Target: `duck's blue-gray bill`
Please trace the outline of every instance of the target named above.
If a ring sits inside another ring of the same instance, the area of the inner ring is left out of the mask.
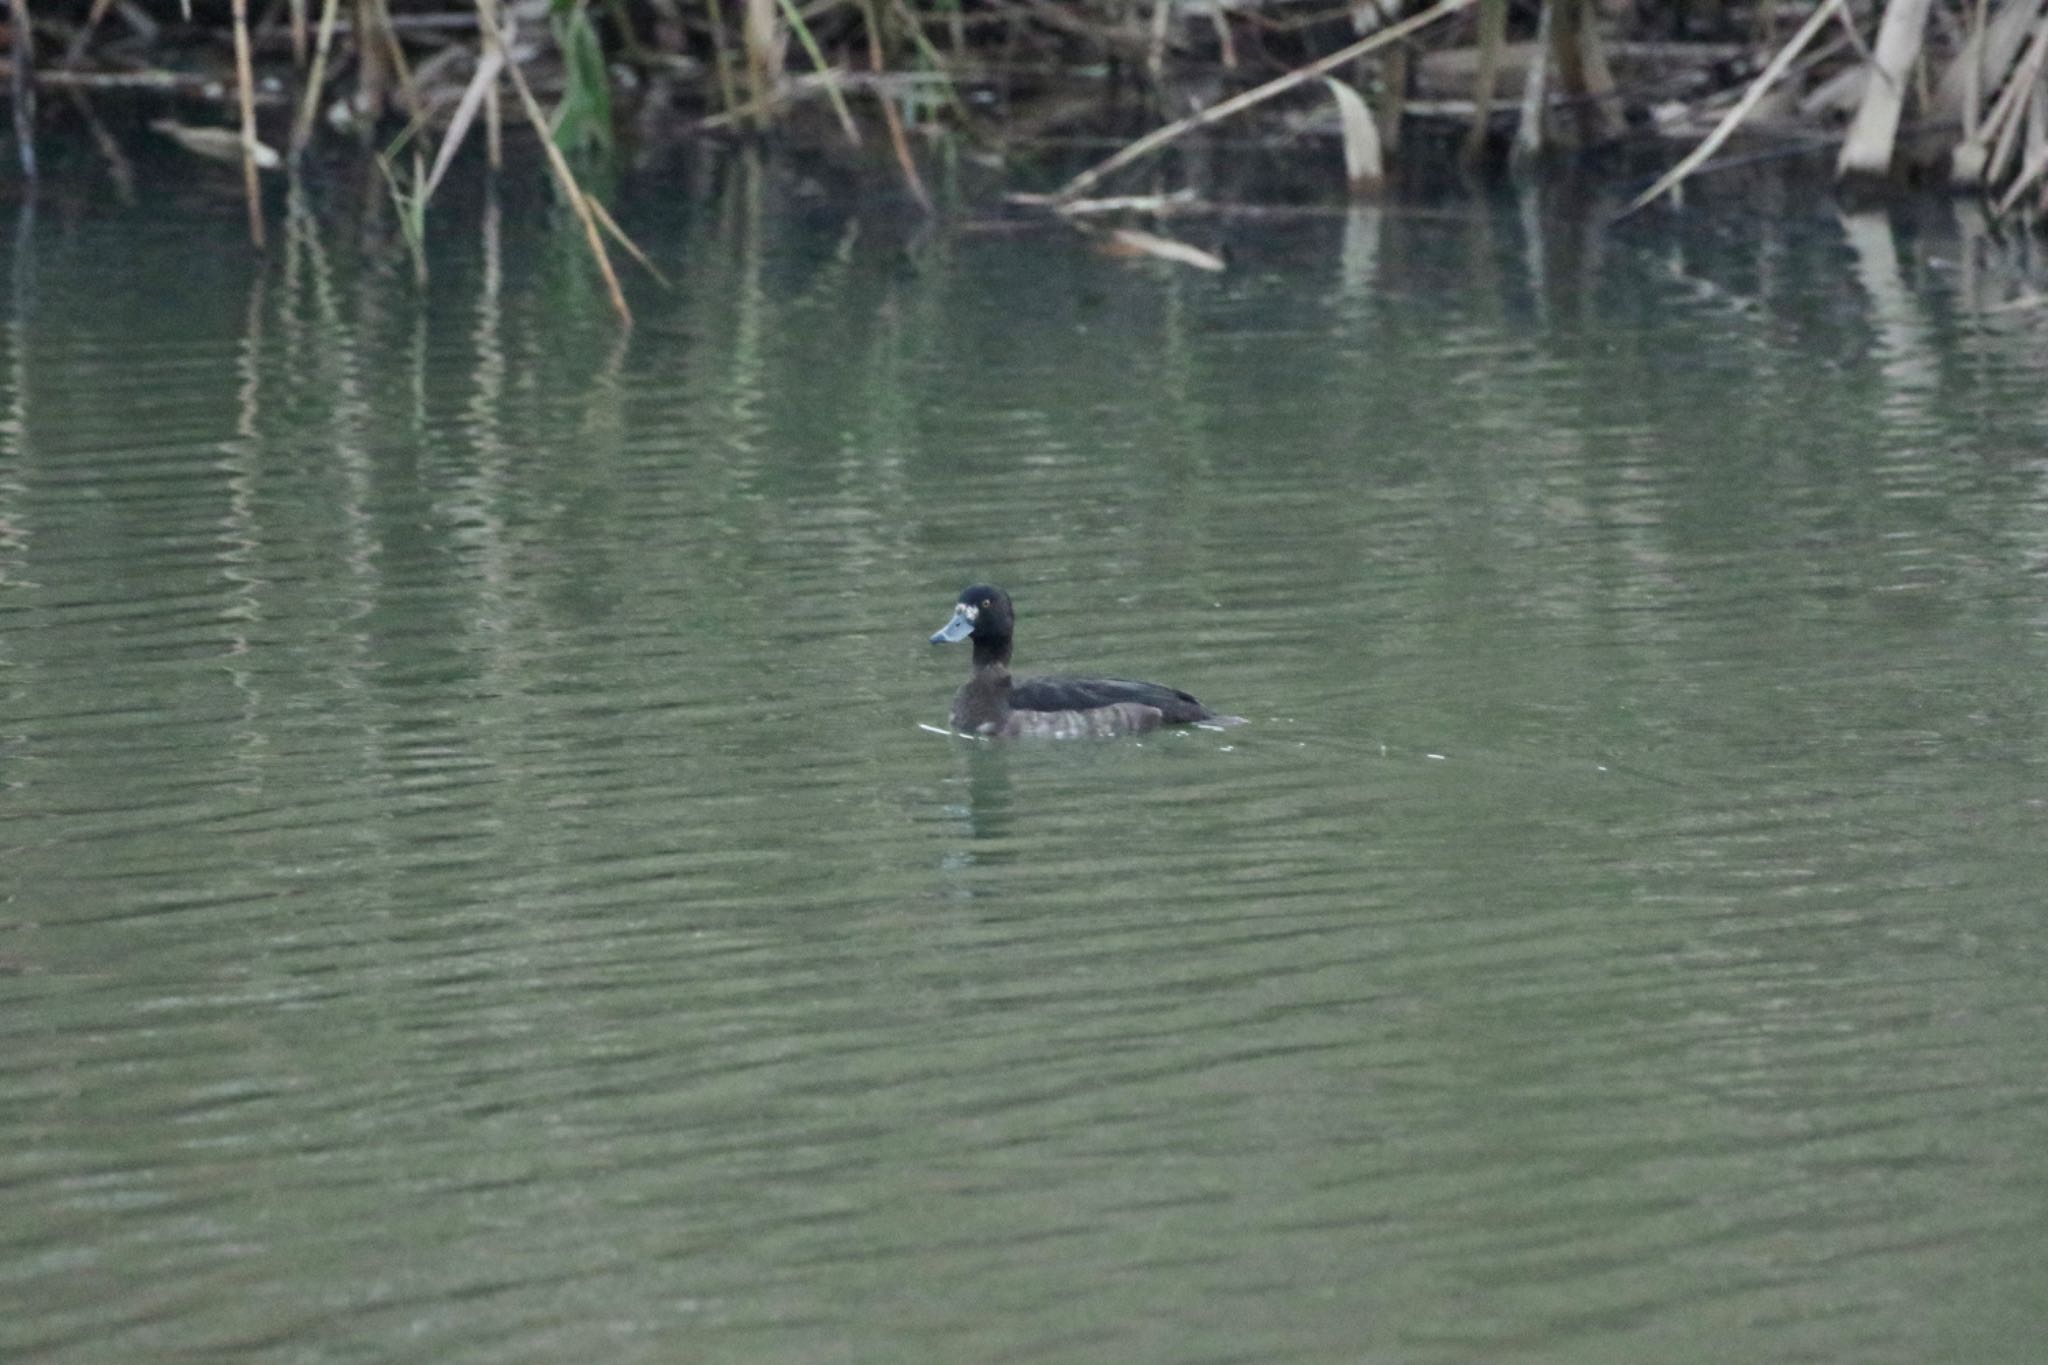
[[[956,608],[952,617],[948,623],[930,637],[930,642],[934,644],[957,642],[971,634],[974,624],[965,607],[961,606]]]

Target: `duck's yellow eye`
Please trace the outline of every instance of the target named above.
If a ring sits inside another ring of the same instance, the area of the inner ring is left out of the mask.
[[[983,598],[978,607],[985,609],[992,606],[992,599]]]

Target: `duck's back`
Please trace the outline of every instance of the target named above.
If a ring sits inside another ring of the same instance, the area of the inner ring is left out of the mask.
[[[1038,712],[1079,712],[1130,705],[1158,711],[1161,723],[1175,725],[1211,719],[1213,713],[1189,693],[1160,684],[1128,679],[1045,676],[1016,680],[1011,689],[1010,703],[1016,710]]]

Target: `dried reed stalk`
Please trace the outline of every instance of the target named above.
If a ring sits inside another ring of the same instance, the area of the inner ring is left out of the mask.
[[[881,110],[895,156],[907,189],[926,214],[933,212],[933,206],[923,184],[895,103],[887,90],[876,88],[876,100]],[[879,76],[884,70],[879,14],[872,0],[860,0],[866,32],[870,67]]]
[[[248,0],[233,0],[232,9],[234,49],[244,184],[252,245],[260,252],[267,247],[257,157],[257,140],[254,113],[254,84],[248,23]]]
[[[29,71],[36,89],[146,91],[173,95],[212,103],[218,100],[220,90],[217,78],[202,71],[134,70],[101,71],[67,69],[53,64]],[[259,88],[254,94],[258,107],[286,103],[284,99]],[[0,75],[11,81],[15,64],[0,58]]]
[[[1557,10],[1552,26],[1550,55],[1562,96],[1575,117],[1577,141],[1583,144],[1601,144],[1618,137],[1624,125],[1614,82],[1600,42],[1592,0],[1546,0],[1545,9]]]
[[[626,252],[665,288],[672,288],[672,282],[638,247],[623,230],[602,203],[596,197],[585,193],[584,198],[585,202],[600,225]]]
[[[1510,153],[1511,166],[1526,167],[1542,154],[1546,142],[1545,113],[1547,108],[1553,8],[1546,4],[1540,10],[1536,40],[1535,59],[1529,64],[1519,105],[1517,125]]]
[[[1365,197],[1377,193],[1384,185],[1384,165],[1377,127],[1363,98],[1354,88],[1332,77],[1322,78],[1338,106],[1348,187],[1353,197]]]
[[[729,112],[738,106],[739,98],[732,74],[728,40],[720,0],[707,0],[707,9],[713,54],[713,66],[720,98],[720,108]]]
[[[1128,256],[1142,255],[1215,273],[1226,271],[1226,262],[1214,254],[1185,242],[1133,228],[1114,228],[1101,239],[1104,254]]]
[[[1153,0],[1145,58],[1145,69],[1155,86],[1163,86],[1165,78],[1165,59],[1170,33],[1171,12],[1173,0]]]
[[[1983,114],[1983,66],[1988,0],[1973,0],[1970,12],[1970,22],[1962,53],[1956,59],[1961,65],[1961,114],[1963,139],[1966,143],[1974,138]]]
[[[290,154],[295,160],[309,142],[323,86],[337,15],[338,0],[324,0],[315,43],[313,61],[307,77],[299,109],[293,125],[289,147]]]
[[[502,169],[502,118],[499,95],[499,82],[495,75],[485,85],[486,159],[488,169],[494,173]],[[485,64],[495,63],[501,69],[507,58],[507,53],[499,38],[499,31],[495,25],[485,31],[483,37],[483,60]],[[495,10],[491,0],[477,0],[481,8],[490,8],[494,18]]]
[[[964,124],[972,121],[972,115],[960,95],[956,79],[947,60],[923,32],[921,21],[908,7],[906,0],[890,0],[890,7],[902,21],[902,29],[935,72],[944,77],[944,93],[949,104]],[[964,33],[955,33],[955,51],[958,56],[964,44]],[[950,11],[957,22],[961,14],[957,2]]]
[[[781,84],[786,38],[780,30],[777,0],[744,0],[742,39],[745,51],[751,105],[756,111],[756,126],[765,129],[772,120],[772,99]]]
[[[1985,102],[1999,87],[1999,77],[2013,65],[2040,15],[2040,5],[2009,0],[1994,10],[1983,0],[1976,0],[1966,36],[1935,84],[1925,121],[1936,128],[1949,122],[1962,124],[1962,141],[1951,146],[1946,139],[1923,153],[1923,160],[1948,159],[1951,185],[1972,189],[1985,179],[1985,140],[1981,131],[1987,117]]]
[[[33,76],[34,48],[32,25],[26,0],[10,0],[10,23],[13,46],[11,66],[11,86],[14,128],[19,159],[25,180],[33,183],[37,177],[34,131],[35,97]]]
[[[376,0],[381,21],[378,35],[385,46],[391,70],[396,80],[400,101],[409,116],[419,117],[424,108],[424,100],[416,82],[390,14],[387,0]],[[369,112],[373,122],[381,113],[380,109]]]
[[[1996,211],[2001,215],[2009,213],[2028,189],[2038,185],[2048,185],[2048,129],[2041,129],[2043,98],[2037,93],[2033,123],[2038,140],[2026,163],[2014,178],[1996,206]]]
[[[1388,158],[1398,155],[1406,107],[1409,81],[1410,55],[1407,47],[1397,47],[1378,60],[1381,85],[1377,122],[1383,155]]]
[[[791,32],[795,34],[818,74],[825,82],[826,93],[851,146],[861,146],[861,138],[839,86],[836,73],[826,60],[824,54],[793,0],[778,0]]]
[[[1986,130],[1997,125],[1999,133],[1986,164],[1986,175],[1989,183],[1996,183],[2001,179],[2026,119],[2029,101],[2048,55],[2048,16],[2044,16],[2036,27],[2028,46],[2012,73],[2001,99],[1986,123]]]
[[[421,192],[422,199],[430,197],[444,175],[479,112],[485,105],[505,66],[504,48],[487,34],[476,70],[460,98],[447,126]],[[480,7],[490,0],[479,0]]]
[[[1469,164],[1476,164],[1483,153],[1506,33],[1507,0],[1481,0],[1478,21],[1479,60],[1474,89],[1475,113],[1461,152],[1462,159]]]
[[[380,0],[355,0],[354,48],[357,65],[357,89],[354,103],[358,115],[366,120],[364,131],[367,137],[368,127],[379,117],[385,102],[387,48],[379,36],[384,11]]]
[[[1932,0],[1891,0],[1885,8],[1875,50],[1869,59],[1869,75],[1856,113],[1837,160],[1837,178],[1881,176],[1889,172],[1911,69],[1918,60]]]

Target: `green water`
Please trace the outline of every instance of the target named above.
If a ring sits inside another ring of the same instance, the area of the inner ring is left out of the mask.
[[[0,1357],[10,1361],[2034,1362],[2048,1333],[2048,929],[2047,312],[2000,306],[2043,285],[2041,261],[1958,220],[1722,207],[1609,231],[1602,207],[1501,199],[1181,228],[1232,258],[1222,277],[1099,257],[1063,231],[955,217],[930,233],[723,166],[696,207],[624,206],[676,291],[638,284],[629,341],[544,209],[454,202],[423,303],[383,231],[303,222],[252,270],[228,194],[159,214],[46,204],[7,243],[0,353]],[[1251,725],[1110,743],[999,747],[935,735],[966,659],[924,641],[974,579],[1015,594],[1020,668],[1121,671],[1182,686]]]

